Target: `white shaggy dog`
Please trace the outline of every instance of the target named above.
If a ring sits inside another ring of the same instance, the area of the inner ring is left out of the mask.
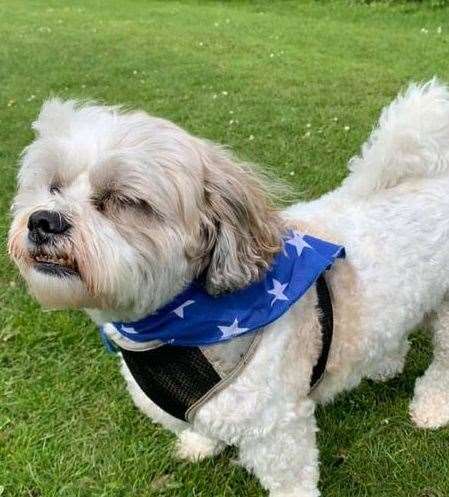
[[[194,460],[217,453],[225,444],[238,445],[241,463],[258,477],[271,496],[318,497],[318,451],[316,447],[315,404],[332,400],[338,393],[356,386],[362,378],[387,379],[402,371],[410,332],[424,321],[431,323],[434,335],[434,360],[425,375],[417,381],[410,416],[419,427],[436,428],[449,423],[449,91],[435,80],[421,86],[412,86],[383,111],[378,125],[358,156],[350,162],[350,174],[341,187],[313,202],[299,203],[280,213],[272,206],[261,181],[247,165],[239,163],[231,154],[212,143],[192,136],[173,124],[140,112],[122,112],[118,109],[54,99],[45,103],[34,127],[37,137],[24,152],[9,244],[11,254],[34,295],[43,305],[55,308],[84,308],[97,323],[139,319],[173,299],[196,275],[204,274],[207,291],[217,294],[245,287],[263,273],[280,247],[281,233],[287,225],[345,246],[348,258],[336,263],[327,275],[334,306],[334,337],[325,378],[313,392],[309,392],[310,374],[322,347],[314,288],[278,320],[265,328],[252,360],[232,383],[201,407],[191,425],[171,417],[151,403],[123,366],[123,373],[134,401],[144,413],[178,434],[178,455]],[[36,222],[42,229],[33,232]]]

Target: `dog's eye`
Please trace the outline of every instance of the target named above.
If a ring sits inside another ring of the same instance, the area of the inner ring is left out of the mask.
[[[54,182],[50,184],[49,189],[49,190],[51,194],[60,193],[61,189],[61,184],[58,182]]]
[[[103,213],[107,210],[112,211],[131,205],[131,201],[124,197],[113,191],[104,191],[99,193],[98,193],[91,197],[91,201],[92,203],[98,211]]]
[[[96,195],[91,198],[91,201],[94,206],[99,212],[103,212],[105,211],[107,202],[111,199],[111,195],[112,196],[110,192],[103,192],[100,194]]]
[[[117,192],[106,191],[97,194],[90,198],[96,210],[104,214],[107,212],[111,214],[116,214],[125,209],[136,209],[147,214],[155,215],[156,213],[152,207],[147,202],[143,200],[127,197],[117,193]]]

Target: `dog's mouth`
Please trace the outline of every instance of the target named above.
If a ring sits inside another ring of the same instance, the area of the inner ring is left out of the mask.
[[[42,253],[37,253],[31,254],[32,263],[34,268],[36,270],[49,275],[58,276],[79,276],[79,270],[76,262],[72,257],[65,255],[52,255],[40,252]]]

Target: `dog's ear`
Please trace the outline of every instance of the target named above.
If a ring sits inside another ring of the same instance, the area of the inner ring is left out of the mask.
[[[206,289],[211,293],[216,294],[243,288],[260,277],[262,272],[271,264],[273,255],[281,249],[282,222],[278,212],[273,206],[264,180],[256,174],[252,166],[237,162],[230,153],[214,144],[206,142],[206,152],[203,156],[204,172],[204,208],[202,214],[202,245],[203,261],[202,271],[205,278]]]

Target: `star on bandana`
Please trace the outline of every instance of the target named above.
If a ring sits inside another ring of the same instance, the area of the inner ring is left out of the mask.
[[[175,313],[179,318],[184,319],[184,309],[195,302],[194,300],[188,300],[186,301],[178,307],[171,312]]]
[[[304,248],[312,248],[304,239],[298,232],[294,231],[293,233],[293,237],[287,240],[286,243],[292,245],[296,248],[297,252],[298,257],[299,256],[301,255]]]
[[[218,326],[218,327],[222,333],[222,337],[223,339],[235,336],[243,333],[249,329],[247,328],[240,328],[239,329],[237,317],[235,319],[231,326]]]
[[[274,298],[271,303],[271,307],[278,300],[282,301],[289,300],[287,296],[284,293],[285,289],[288,285],[288,283],[283,284],[278,281],[279,280],[273,279],[273,289],[269,290],[268,289],[268,293],[274,295]]]
[[[121,325],[121,329],[126,333],[133,334],[138,334],[138,330],[137,332],[133,327]]]

